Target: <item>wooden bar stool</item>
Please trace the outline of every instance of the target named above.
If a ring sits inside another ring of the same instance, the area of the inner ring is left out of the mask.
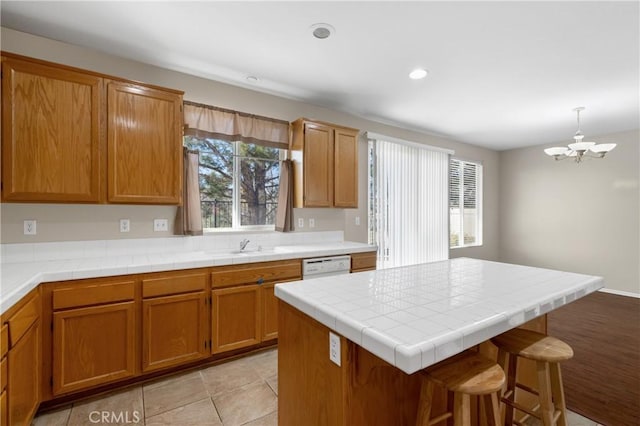
[[[488,425],[500,426],[500,416],[498,398],[498,393],[502,388],[505,381],[505,374],[498,364],[474,352],[465,352],[426,369],[421,372],[423,377],[416,426],[426,426],[438,423],[453,416],[454,426],[471,426],[471,418],[470,395],[479,395],[484,405]],[[453,393],[453,411],[431,418],[431,412],[434,385],[442,386],[448,391],[448,395]]]
[[[573,352],[571,347],[559,339],[532,331],[521,329],[513,329],[490,340],[498,347],[498,362],[507,375],[507,382],[501,394],[501,401],[504,405],[505,411],[505,425],[520,424],[530,416],[540,419],[544,426],[567,426],[565,400],[559,362],[572,358]],[[536,362],[538,391],[516,381],[518,357],[529,359]],[[533,408],[526,407],[515,401],[516,387],[530,393],[538,396],[539,403]],[[514,409],[527,414],[519,422],[513,419]]]

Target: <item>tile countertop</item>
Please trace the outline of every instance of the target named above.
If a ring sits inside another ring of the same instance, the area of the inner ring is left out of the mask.
[[[0,299],[0,314],[4,312],[39,284],[45,282],[90,278],[185,269],[301,258],[318,257],[374,251],[376,247],[366,244],[346,241],[321,243],[285,245],[239,253],[230,250],[218,251],[188,251],[106,256],[98,257],[82,257],[75,252],[72,258],[45,261],[5,262],[3,258],[1,265]]]
[[[275,295],[279,298],[379,357],[409,374],[436,363],[603,287],[603,279],[599,277],[467,258],[458,258],[445,261],[280,284],[276,285]]]

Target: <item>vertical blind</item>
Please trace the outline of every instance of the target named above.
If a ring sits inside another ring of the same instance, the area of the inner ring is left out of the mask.
[[[450,239],[450,247],[459,247],[482,244],[481,237],[481,212],[482,168],[481,164],[455,159],[450,159],[449,199],[450,221],[451,230]]]
[[[374,228],[372,234],[378,247],[378,268],[386,268],[447,259],[449,254],[448,209],[448,186],[449,152],[441,150],[434,150],[415,144],[396,143],[373,138],[373,157],[371,162],[373,183],[370,209]]]

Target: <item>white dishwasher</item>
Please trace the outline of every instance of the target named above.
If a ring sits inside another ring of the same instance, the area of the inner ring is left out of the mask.
[[[350,273],[351,261],[351,257],[348,255],[343,255],[341,256],[334,256],[317,258],[303,259],[302,264],[302,272],[303,280],[307,279],[338,275]]]

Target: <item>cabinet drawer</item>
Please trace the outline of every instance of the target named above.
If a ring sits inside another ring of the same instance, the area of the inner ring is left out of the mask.
[[[366,252],[364,253],[357,253],[351,255],[351,268],[352,272],[367,270],[376,270],[377,252]]]
[[[53,305],[54,310],[76,307],[116,302],[133,300],[134,296],[134,281],[127,281],[125,282],[103,283],[90,285],[80,284],[75,287],[59,289],[55,289],[52,293]]]
[[[188,274],[165,277],[142,279],[142,294],[144,298],[161,296],[200,291],[205,290],[206,284],[206,273],[200,273],[198,274]]]
[[[0,358],[4,358],[6,355],[8,351],[9,342],[8,333],[8,327],[5,323],[1,328],[0,331]]]
[[[4,358],[0,361],[0,392],[2,392],[5,390],[7,383],[8,371],[7,364],[7,360],[8,359]]]
[[[40,305],[40,298],[39,295],[34,297],[15,314],[8,320],[10,344],[12,348],[39,317]]]
[[[301,264],[300,260],[293,260],[291,261],[283,261],[259,263],[248,265],[239,265],[227,267],[222,267],[211,274],[212,282],[212,287],[223,287],[232,285],[247,284],[252,284],[266,282],[274,282],[301,278]]]

